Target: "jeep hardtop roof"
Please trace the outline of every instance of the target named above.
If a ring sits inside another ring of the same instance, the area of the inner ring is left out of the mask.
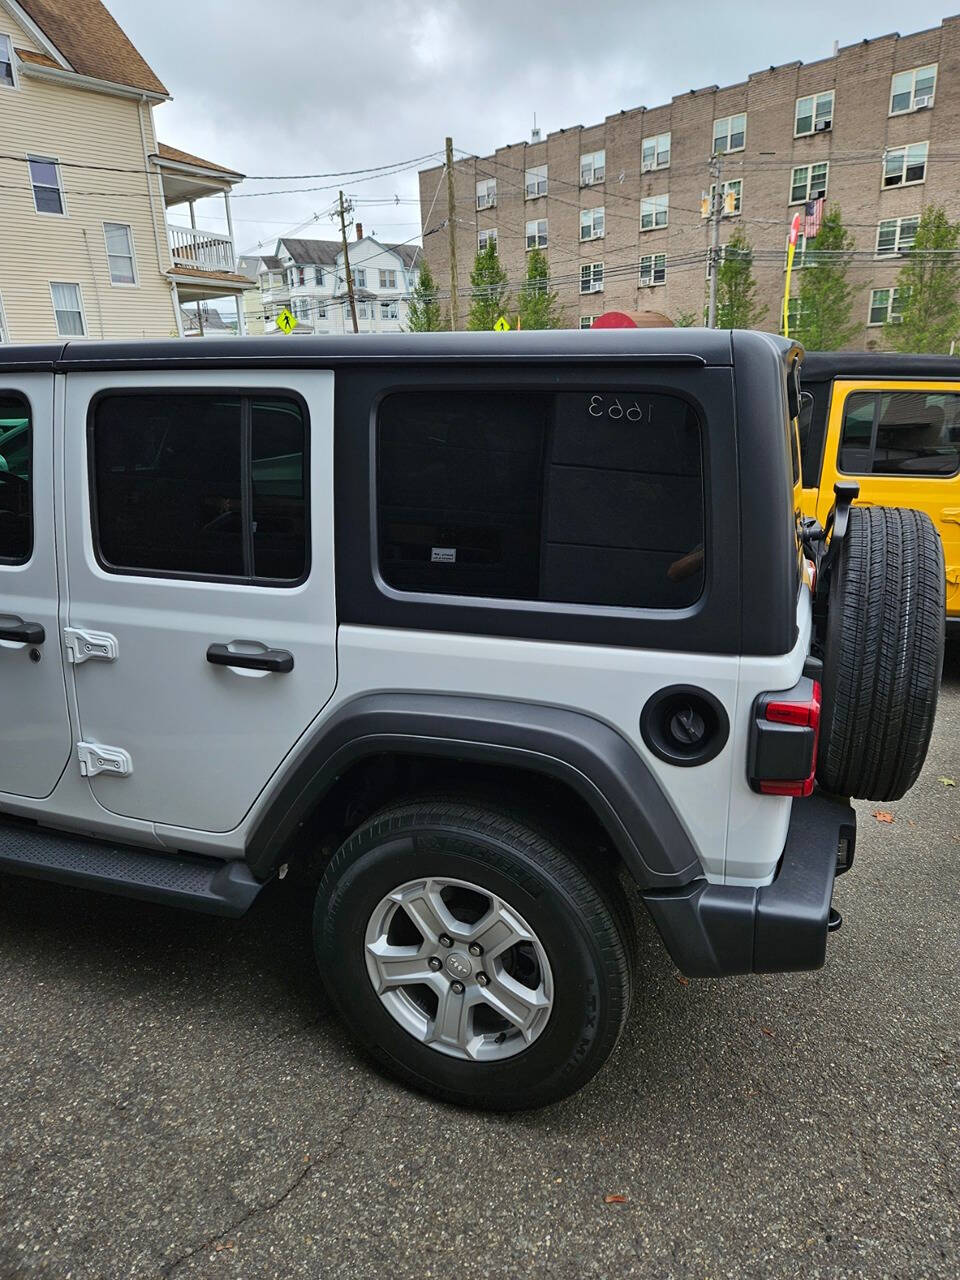
[[[802,360],[801,381],[812,382],[827,381],[839,376],[902,378],[923,378],[960,377],[960,358],[940,355],[842,351],[820,352],[806,352]]]
[[[0,370],[63,372],[96,369],[223,367],[330,367],[341,364],[459,360],[567,361],[572,358],[708,366],[732,366],[736,348],[737,360],[768,359],[774,351],[785,365],[799,349],[796,344],[773,335],[742,331],[685,328],[652,330],[564,330],[499,333],[474,332],[380,335],[239,337],[117,341],[80,340],[45,344],[0,344]]]

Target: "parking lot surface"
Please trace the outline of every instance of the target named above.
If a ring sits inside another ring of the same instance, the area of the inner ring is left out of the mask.
[[[458,1111],[404,1091],[368,1066],[324,1003],[309,951],[309,904],[286,882],[268,890],[245,920],[228,922],[12,878],[0,878],[0,1275],[110,1280],[115,1277],[571,1277],[953,1277],[960,1261],[957,1058],[960,1004],[960,651],[950,651],[933,746],[921,779],[903,802],[861,806],[857,862],[834,895],[846,924],[831,940],[826,968],[816,973],[686,983],[678,979],[651,927],[644,926],[639,986],[627,1030],[610,1064],[585,1091],[548,1111],[507,1118]]]

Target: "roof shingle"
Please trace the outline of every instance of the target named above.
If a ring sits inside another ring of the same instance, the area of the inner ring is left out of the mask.
[[[168,91],[130,41],[100,0],[19,0],[21,7],[78,74],[167,96]]]

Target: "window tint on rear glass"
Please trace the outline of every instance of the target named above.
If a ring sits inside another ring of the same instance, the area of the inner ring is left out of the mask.
[[[100,555],[108,568],[126,572],[257,581],[293,581],[303,578],[307,562],[307,523],[304,475],[305,427],[299,404],[293,400],[213,394],[153,394],[103,396],[96,404],[91,431],[95,536]]]
[[[878,474],[941,477],[955,475],[960,469],[960,393],[930,393],[922,391],[900,392],[856,392],[846,399],[838,462],[839,471],[850,474]]]
[[[29,559],[32,549],[31,429],[29,410],[25,402],[18,397],[0,393],[0,563],[22,563]]]
[[[690,406],[676,396],[604,390],[598,393],[532,392],[479,394],[472,391],[391,394],[381,403],[378,427],[379,570],[388,586],[407,591],[629,607],[682,608],[698,600],[704,584],[704,508],[700,425]]]

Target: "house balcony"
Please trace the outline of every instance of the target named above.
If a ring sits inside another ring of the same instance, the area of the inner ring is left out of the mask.
[[[232,273],[236,271],[236,259],[233,240],[230,235],[169,223],[167,227],[173,266],[188,270]]]

